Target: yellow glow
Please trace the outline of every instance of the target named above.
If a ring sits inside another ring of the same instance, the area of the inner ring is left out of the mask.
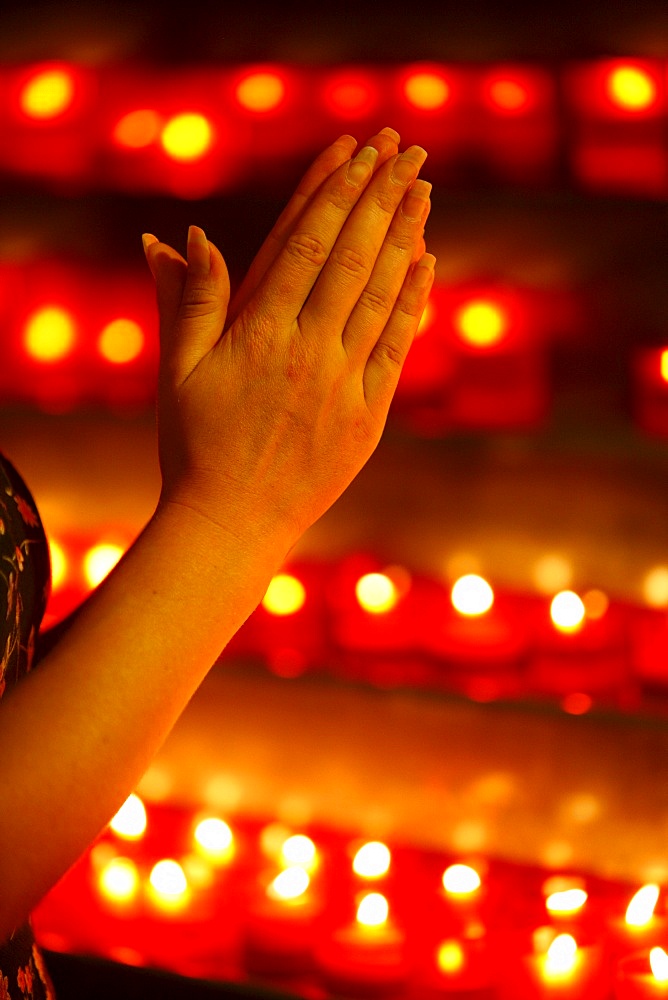
[[[135,322],[129,319],[119,318],[109,323],[101,332],[98,342],[98,349],[105,359],[116,364],[123,364],[135,359],[141,352],[144,346],[144,334],[140,326]]]
[[[21,110],[28,116],[35,119],[43,120],[52,119],[65,112],[72,102],[74,94],[74,82],[71,74],[63,70],[54,69],[40,72],[27,82],[20,93],[19,100]]]
[[[284,863],[293,866],[299,866],[309,869],[314,866],[317,858],[317,851],[314,842],[307,836],[298,834],[289,837],[283,844],[281,850],[281,858]]]
[[[283,573],[273,577],[262,601],[262,605],[269,613],[279,616],[291,615],[300,610],[305,603],[306,593],[304,586],[295,576]]]
[[[357,582],[355,589],[357,600],[363,609],[372,613],[383,613],[392,609],[396,604],[399,598],[396,586],[390,578],[382,573],[369,573],[360,578]]]
[[[643,595],[647,604],[655,608],[664,608],[668,607],[668,567],[664,566],[657,566],[648,572],[645,577],[642,585]]]
[[[267,895],[271,898],[279,900],[294,900],[304,895],[310,883],[310,878],[306,870],[301,866],[292,866],[281,871],[270,884],[267,889]]]
[[[404,92],[407,99],[412,105],[423,110],[435,110],[445,105],[450,97],[450,88],[446,80],[438,74],[427,72],[419,72],[411,75],[404,84]]]
[[[234,839],[232,831],[228,824],[218,817],[208,817],[197,823],[193,836],[197,850],[213,862],[227,862],[233,854],[234,844]]]
[[[382,842],[375,841],[364,844],[356,853],[353,862],[353,871],[362,878],[378,878],[383,876],[388,872],[391,862],[391,853],[388,847]]]
[[[469,616],[476,616],[486,613],[492,606],[494,599],[494,594],[492,588],[486,580],[476,574],[467,574],[456,581],[451,592],[451,598],[454,608],[461,614]]]
[[[651,970],[655,980],[662,983],[668,982],[668,955],[663,948],[658,946],[651,948],[649,958]]]
[[[236,89],[236,96],[239,103],[249,111],[258,112],[265,112],[273,110],[279,106],[285,97],[285,85],[282,79],[277,74],[269,72],[258,72],[248,76],[239,83]]]
[[[108,574],[118,562],[123,554],[123,548],[117,544],[107,543],[101,543],[90,548],[85,555],[83,567],[85,578],[90,587],[96,587]]]
[[[203,115],[196,113],[183,113],[172,118],[167,122],[162,131],[161,139],[164,150],[172,159],[183,162],[193,161],[202,157],[210,150],[213,140],[213,131],[210,123]]]
[[[60,588],[64,582],[67,572],[67,558],[63,547],[56,541],[52,537],[49,540],[49,548],[51,567],[51,574],[52,588],[54,591]]]
[[[508,321],[504,312],[497,304],[484,300],[476,300],[467,303],[458,310],[455,315],[455,327],[460,338],[471,346],[486,348],[499,343],[507,331]]]
[[[607,88],[610,98],[618,105],[624,109],[634,111],[647,109],[654,103],[656,96],[656,85],[653,79],[645,72],[639,68],[626,66],[615,69],[610,75],[607,82]]]
[[[418,337],[422,336],[433,323],[436,315],[436,309],[430,298],[426,304],[421,316],[415,336]]]
[[[149,877],[149,882],[155,901],[166,906],[179,905],[185,902],[188,894],[188,882],[182,866],[174,860],[165,859],[158,862],[153,868]]]
[[[578,595],[571,591],[562,591],[553,598],[550,609],[551,620],[557,629],[564,632],[577,632],[585,622],[585,607]]]
[[[513,111],[520,110],[525,107],[528,101],[528,94],[526,88],[516,81],[509,79],[500,79],[491,83],[489,90],[489,96],[492,103],[502,110]]]
[[[157,140],[160,132],[161,120],[157,112],[149,109],[143,109],[128,113],[118,121],[113,132],[113,138],[118,144],[131,149],[138,149],[147,147]]]
[[[73,317],[65,310],[56,306],[47,306],[38,310],[27,320],[24,332],[24,343],[26,351],[36,360],[44,362],[54,362],[63,358],[72,350],[75,340],[75,325]]]
[[[590,620],[599,620],[606,614],[609,607],[609,599],[605,593],[597,589],[593,589],[588,591],[584,594],[582,599],[585,610],[586,618]]]
[[[147,816],[144,804],[138,796],[133,793],[126,800],[109,824],[112,831],[120,837],[129,840],[136,840],[142,837],[146,830],[147,824]]]
[[[136,866],[132,860],[125,858],[114,858],[105,865],[101,870],[98,877],[98,887],[103,896],[114,902],[121,903],[128,903],[136,897],[139,886],[139,874]]]
[[[387,922],[389,911],[389,905],[387,899],[381,893],[369,893],[361,899],[357,909],[356,919],[358,923],[366,927],[379,927],[384,926]]]
[[[533,580],[538,590],[545,595],[553,595],[557,592],[566,588],[570,585],[573,575],[573,568],[571,563],[566,557],[552,552],[538,559],[533,568]]]
[[[550,913],[561,914],[572,914],[580,910],[584,905],[588,897],[587,891],[579,888],[570,888],[551,893],[547,898],[545,902],[546,908]]]
[[[443,886],[447,893],[458,896],[462,896],[469,895],[477,891],[481,885],[481,880],[477,871],[473,868],[469,866],[461,864],[455,864],[448,867],[445,871],[442,877]]]
[[[578,947],[574,938],[568,934],[561,934],[556,936],[550,945],[545,956],[543,970],[546,978],[559,977],[570,974],[575,966],[577,959]]]
[[[626,911],[625,920],[628,925],[636,927],[643,927],[650,922],[654,914],[655,907],[659,897],[659,886],[655,884],[647,884],[637,891],[631,900]]]
[[[462,969],[465,963],[465,955],[461,943],[455,939],[443,941],[438,947],[436,959],[439,970],[446,975],[453,975],[459,973]]]

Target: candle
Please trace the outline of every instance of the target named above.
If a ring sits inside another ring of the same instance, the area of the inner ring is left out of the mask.
[[[432,949],[430,956],[425,955],[420,965],[418,988],[420,997],[446,997],[453,994],[466,996],[467,1000],[488,995],[492,985],[493,965],[485,928],[481,923],[470,923],[458,936],[441,939]]]
[[[253,971],[268,974],[284,974],[301,972],[310,967],[317,920],[322,908],[319,898],[312,887],[309,873],[301,865],[293,865],[280,871],[251,902],[245,925],[245,948],[247,964]]]
[[[606,941],[609,955],[612,962],[626,954],[657,945],[668,945],[668,920],[664,917],[659,917],[654,911],[660,895],[659,885],[650,883],[640,888],[630,900],[624,917],[616,917],[608,922]]]
[[[347,988],[360,990],[399,987],[408,977],[405,935],[389,918],[389,906],[386,898],[381,893],[368,893],[362,897],[358,905],[356,918],[352,923],[337,930],[317,948],[316,957],[317,966],[327,985],[334,992],[344,992]]]
[[[558,934],[551,928],[542,927],[533,934],[534,951],[515,960],[511,957],[503,971],[503,977],[498,986],[500,1000],[608,1000],[609,984],[602,959],[601,948],[594,946],[580,946],[572,935],[564,933]]]
[[[668,1000],[668,956],[662,948],[655,947],[651,949],[645,949],[627,956],[619,962],[615,986],[615,1000]]]

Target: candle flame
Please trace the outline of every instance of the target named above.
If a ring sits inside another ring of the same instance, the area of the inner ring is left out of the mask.
[[[439,970],[446,975],[455,975],[461,971],[465,963],[465,958],[464,951],[460,942],[454,939],[442,941],[437,950],[436,960]]]
[[[452,604],[460,614],[468,616],[478,616],[484,614],[492,607],[494,600],[494,593],[488,582],[477,574],[467,574],[456,581],[452,588],[451,595]]]
[[[455,864],[446,869],[442,878],[443,886],[448,894],[461,895],[467,895],[476,891],[480,888],[481,882],[480,876],[476,870],[469,866],[461,864]]]
[[[636,927],[644,927],[652,918],[659,895],[659,889],[658,885],[652,884],[647,884],[637,891],[627,907],[625,920],[628,925]]]
[[[572,971],[577,960],[578,946],[571,934],[559,934],[554,939],[548,949],[545,958],[544,969],[546,976],[550,977],[566,975]]]
[[[134,793],[129,796],[110,822],[110,827],[116,834],[124,839],[133,840],[141,838],[146,831],[147,823],[147,816],[145,807],[141,799]]]
[[[280,872],[267,888],[267,895],[275,899],[284,900],[294,900],[305,894],[310,882],[310,877],[304,868],[300,866],[292,866]]]
[[[554,892],[547,897],[546,902],[546,908],[550,913],[567,914],[575,913],[583,907],[588,897],[587,892],[580,888],[572,888]]]
[[[384,876],[389,869],[391,862],[391,854],[389,849],[384,843],[377,841],[371,841],[361,846],[355,855],[353,862],[353,871],[362,878],[378,878]]]
[[[281,849],[281,860],[291,866],[299,866],[311,871],[317,865],[317,851],[316,846],[310,838],[304,835],[296,834],[287,838],[284,842]]]
[[[658,946],[651,949],[649,957],[650,965],[654,978],[659,982],[663,983],[668,982],[668,955],[664,949]]]
[[[387,900],[381,893],[368,893],[361,900],[358,906],[356,917],[357,922],[366,927],[381,927],[386,924],[389,912],[389,905]]]
[[[668,382],[668,349],[664,349],[661,351],[660,362],[660,366],[661,376],[664,381]]]
[[[106,864],[100,873],[98,882],[100,891],[106,898],[115,902],[129,902],[136,896],[139,886],[139,874],[136,866],[131,859],[116,857]]]

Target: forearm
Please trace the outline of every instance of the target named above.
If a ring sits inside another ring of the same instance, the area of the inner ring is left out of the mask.
[[[287,545],[274,537],[250,539],[251,531],[238,538],[184,507],[162,506],[120,563],[86,603],[65,634],[35,671],[4,700],[0,708],[0,799],[3,815],[0,825],[0,940],[4,939],[92,841],[131,792],[189,700],[224,646],[260,601],[271,578],[285,557]]]

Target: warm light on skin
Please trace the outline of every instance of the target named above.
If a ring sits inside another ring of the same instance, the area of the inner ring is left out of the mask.
[[[110,543],[101,543],[89,549],[84,558],[83,568],[86,581],[90,587],[96,587],[108,574],[118,562],[123,554],[122,546]]]
[[[281,850],[281,861],[291,866],[299,866],[309,869],[315,865],[317,858],[317,850],[313,841],[308,836],[296,834],[288,838],[283,844]]]
[[[459,896],[467,896],[477,891],[481,885],[481,880],[477,871],[473,868],[469,866],[461,864],[455,864],[447,868],[442,877],[442,883],[445,890],[448,894]]]
[[[442,942],[437,949],[436,962],[439,969],[444,975],[454,975],[460,972],[464,966],[465,962],[465,955],[461,943],[455,939],[451,939]]]
[[[70,73],[64,70],[54,69],[40,72],[27,82],[22,89],[19,96],[19,104],[21,109],[26,116],[39,120],[46,120],[55,118],[64,113],[71,105],[74,95],[74,81]]]
[[[650,949],[649,959],[651,971],[654,978],[657,982],[664,983],[668,983],[668,955],[663,948],[657,946]]]
[[[207,817],[196,824],[193,836],[197,850],[212,862],[227,862],[234,853],[234,839],[232,831],[228,824],[216,817]]]
[[[158,903],[168,907],[185,904],[188,896],[188,882],[184,870],[178,862],[170,859],[165,859],[158,862],[153,868],[149,877],[149,882],[154,900]]]
[[[573,970],[577,961],[578,947],[574,938],[568,934],[560,934],[555,937],[548,949],[544,959],[543,970],[544,974],[547,979],[560,977],[569,975]]]
[[[585,607],[578,595],[571,591],[562,591],[553,598],[550,608],[550,614],[553,624],[559,631],[572,633],[578,631],[585,622]]]
[[[272,578],[262,601],[262,605],[269,613],[279,616],[293,615],[303,607],[306,597],[306,591],[300,580],[289,574],[278,574]]]
[[[139,887],[139,874],[136,866],[132,860],[125,858],[114,858],[103,867],[98,876],[98,885],[100,893],[107,899],[116,903],[127,903],[133,900],[137,895]]]
[[[611,72],[607,81],[607,89],[608,95],[613,102],[625,110],[634,111],[646,110],[655,102],[657,94],[655,82],[646,72],[636,67],[625,66],[627,67],[619,67]]]
[[[357,923],[363,927],[376,928],[382,927],[387,923],[389,912],[389,905],[387,900],[381,893],[369,893],[361,899],[357,909],[356,918]]]
[[[157,112],[149,109],[141,109],[129,113],[119,120],[113,131],[113,139],[117,144],[130,149],[139,149],[147,147],[157,140],[160,132],[162,122]]]
[[[382,842],[375,841],[364,844],[356,853],[353,862],[353,871],[359,876],[365,878],[378,878],[387,874],[391,863],[391,853],[388,847]]]
[[[635,927],[644,927],[651,921],[654,915],[654,911],[659,897],[659,886],[655,884],[647,884],[637,891],[631,900],[626,910],[625,921],[627,925]]]
[[[236,98],[240,105],[249,111],[260,113],[275,110],[283,102],[285,95],[285,85],[282,79],[277,74],[269,72],[259,72],[245,77],[236,87]]]
[[[124,364],[137,358],[143,350],[145,339],[143,331],[137,323],[129,319],[119,318],[106,325],[100,334],[98,342],[98,349],[101,355],[108,361],[115,364]]]
[[[550,913],[563,915],[575,913],[582,909],[588,897],[587,891],[577,888],[570,888],[551,893],[547,898],[545,904],[547,909]]]
[[[51,568],[51,584],[53,592],[57,590],[63,585],[67,574],[68,563],[65,551],[61,545],[52,538],[49,538],[49,549]]]
[[[28,354],[36,360],[47,363],[59,361],[70,353],[74,345],[76,335],[73,317],[65,310],[57,306],[45,306],[34,313],[26,322],[23,339],[25,348]]]
[[[467,574],[455,582],[451,592],[451,598],[453,606],[461,615],[476,616],[484,614],[492,607],[494,599],[494,593],[488,582],[476,574]]]
[[[473,347],[486,348],[496,345],[501,341],[507,332],[508,322],[507,317],[502,309],[494,303],[482,299],[466,303],[456,312],[454,320],[456,332],[463,341]]]
[[[202,158],[211,148],[213,141],[213,131],[210,123],[203,115],[196,113],[183,113],[172,118],[167,122],[162,131],[161,138],[162,145],[165,151],[172,159],[183,162],[189,162]]]
[[[310,883],[310,878],[306,870],[300,866],[292,866],[280,872],[267,888],[267,895],[274,900],[287,901],[298,899],[304,895]]]
[[[408,102],[415,107],[422,110],[436,110],[446,105],[450,97],[450,88],[447,82],[441,75],[430,72],[417,72],[408,77],[404,84],[404,93]]]
[[[143,801],[134,793],[128,797],[123,805],[118,811],[109,824],[111,830],[121,838],[129,840],[137,840],[143,836],[147,827],[147,814]]]
[[[664,566],[657,566],[647,573],[643,581],[642,587],[644,599],[649,606],[656,608],[664,608],[668,607],[668,567]]]
[[[392,580],[383,573],[369,573],[360,578],[356,583],[355,591],[358,602],[363,609],[369,612],[381,614],[390,610],[396,605],[399,597],[397,590]]]
[[[432,301],[428,300],[421,316],[415,336],[420,338],[430,328],[434,321],[436,316],[436,309]]]

